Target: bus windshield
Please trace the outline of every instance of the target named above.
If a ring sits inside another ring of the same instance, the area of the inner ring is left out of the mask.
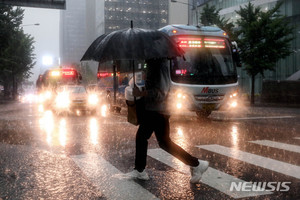
[[[181,57],[173,58],[171,66],[171,77],[172,81],[179,83],[190,84],[207,84],[211,85],[237,83],[237,75],[236,68],[233,62],[230,47],[228,42],[226,39],[210,38],[208,37],[202,38],[181,38],[177,39],[180,47],[182,47],[185,52],[185,60]]]

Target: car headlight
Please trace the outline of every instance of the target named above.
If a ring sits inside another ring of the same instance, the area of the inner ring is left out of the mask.
[[[45,100],[45,98],[43,94],[39,94],[41,95],[38,95],[38,101],[39,103],[43,103]]]
[[[52,95],[51,91],[46,91],[44,95],[45,99],[49,99],[53,96]]]
[[[98,102],[98,96],[95,94],[90,94],[88,98],[88,103],[91,105],[96,105]]]
[[[62,93],[58,93],[58,94],[55,101],[57,107],[60,108],[68,108],[70,104],[70,100],[69,95],[67,92],[60,92]]]

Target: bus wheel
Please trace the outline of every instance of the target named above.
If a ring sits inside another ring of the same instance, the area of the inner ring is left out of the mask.
[[[200,111],[196,111],[197,116],[200,118],[208,118],[208,117],[211,113],[211,111],[207,110],[202,110]]]

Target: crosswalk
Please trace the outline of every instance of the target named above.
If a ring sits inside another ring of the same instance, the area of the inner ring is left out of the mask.
[[[265,146],[281,149],[288,151],[299,153],[300,153],[300,146],[294,145],[283,143],[267,140],[259,140],[257,141],[251,141],[249,142]]]
[[[240,182],[244,183],[245,181],[242,180],[225,173],[215,169],[209,167],[207,171],[203,175],[201,182],[226,194],[234,198],[242,198],[255,196],[262,195],[270,194],[273,192],[263,191],[265,192],[260,192],[250,191],[242,192],[230,191],[231,183],[234,182]],[[184,165],[179,166],[177,166],[181,164],[175,164],[181,162],[161,149],[150,149],[148,155],[173,168],[178,170],[183,173],[190,175],[189,167]]]
[[[100,156],[96,154],[83,154],[85,155],[72,156],[72,158],[75,162],[82,170],[89,179],[104,195],[108,199],[128,199],[132,200],[149,199],[158,199],[156,197],[141,186],[133,181],[127,179],[122,177],[122,173],[115,167],[108,162]]]
[[[81,155],[76,155],[71,157],[95,186],[100,190],[107,199],[160,199],[156,196],[139,184],[132,180],[124,178],[123,173],[114,166],[97,154],[83,154]],[[262,188],[249,181],[240,179],[221,170],[209,167],[207,171],[202,178],[201,183],[230,197],[235,199],[261,196],[266,195],[272,195],[274,191],[265,190]],[[259,155],[243,151],[236,148],[223,146],[218,144],[210,144],[208,145],[198,145],[196,147],[218,155],[244,162],[252,165],[272,171],[272,173],[276,173],[300,180],[300,166],[295,165]],[[148,149],[148,156],[188,176],[190,175],[189,167],[185,165],[177,159],[161,149]],[[258,145],[262,147],[271,147],[275,149],[283,150],[287,152],[300,153],[300,146],[268,140],[258,140],[254,141],[248,141],[249,144]],[[248,190],[242,191],[232,190],[232,183],[241,183],[241,185],[245,185],[249,188],[257,188],[254,190]],[[292,139],[298,140],[300,137],[296,137]]]

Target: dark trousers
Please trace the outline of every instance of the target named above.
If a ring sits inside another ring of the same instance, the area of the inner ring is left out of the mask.
[[[138,129],[136,136],[136,150],[135,165],[135,169],[141,172],[145,169],[146,165],[147,152],[148,144],[148,140],[151,136],[153,132],[154,132],[160,147],[186,164],[190,166],[196,166],[199,164],[198,159],[192,156],[179,146],[170,140],[170,136],[169,117],[171,116],[161,114],[157,112],[150,111],[146,111],[143,119]]]

